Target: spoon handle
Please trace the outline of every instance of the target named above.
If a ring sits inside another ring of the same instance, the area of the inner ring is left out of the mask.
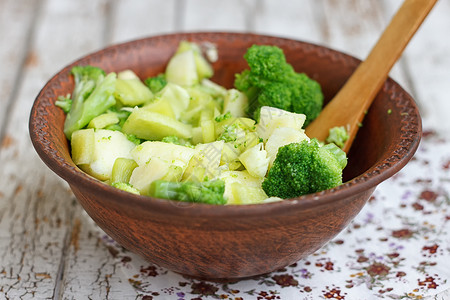
[[[336,95],[325,107],[321,113],[306,129],[306,133],[309,137],[318,139],[324,141],[327,137],[329,133],[329,129],[336,126],[344,126],[348,131],[349,137],[343,149],[347,153],[354,139],[366,112],[383,84],[387,78],[392,67],[401,55],[406,46],[434,5],[438,0],[405,0],[369,54],[365,61],[360,64],[355,71]]]

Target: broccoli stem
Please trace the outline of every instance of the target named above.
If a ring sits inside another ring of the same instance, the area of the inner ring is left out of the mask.
[[[103,70],[91,66],[81,67],[77,66],[72,69],[72,73],[75,79],[75,86],[72,98],[72,103],[71,108],[67,115],[64,126],[64,132],[69,141],[73,132],[83,128],[95,117],[105,112],[116,103],[115,99],[113,95],[115,89],[116,75],[115,73],[109,73],[105,78]]]
[[[221,180],[216,180],[201,182],[193,182],[189,181],[185,182],[174,182],[163,180],[156,180],[150,185],[149,194],[151,196],[159,198],[175,200],[186,202],[191,202],[213,204],[217,204],[221,205],[226,203],[226,199],[224,197],[225,183]]]

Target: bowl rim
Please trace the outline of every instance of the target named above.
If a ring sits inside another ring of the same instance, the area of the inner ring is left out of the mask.
[[[121,43],[114,44],[99,50],[87,54],[77,59],[63,68],[49,79],[34,100],[29,119],[29,132],[32,143],[36,151],[45,164],[54,172],[72,186],[82,185],[94,194],[101,194],[109,198],[108,201],[116,201],[120,204],[131,204],[138,209],[150,209],[155,213],[168,214],[180,216],[247,217],[253,216],[257,217],[269,212],[289,212],[293,210],[304,210],[327,204],[334,201],[338,201],[374,188],[383,181],[392,176],[405,166],[412,157],[419,146],[422,130],[421,120],[418,108],[413,99],[399,84],[389,77],[381,88],[389,93],[401,93],[405,96],[406,104],[412,113],[403,115],[401,129],[402,133],[406,132],[413,133],[413,138],[408,139],[400,148],[393,149],[378,159],[376,163],[363,173],[337,187],[319,192],[277,202],[241,205],[213,205],[198,203],[189,203],[132,194],[110,186],[92,177],[75,166],[72,161],[67,161],[58,155],[58,151],[51,147],[52,141],[48,140],[46,132],[42,131],[46,122],[46,115],[41,106],[51,106],[50,99],[45,98],[45,91],[51,86],[60,81],[61,75],[67,74],[71,67],[84,61],[93,56],[99,56],[103,53],[123,48],[128,48],[149,40],[178,39],[188,39],[202,36],[206,38],[231,36],[235,38],[253,37],[263,40],[279,40],[290,43],[297,43],[324,51],[339,55],[356,63],[362,62],[360,60],[343,52],[324,46],[290,38],[252,33],[200,31],[192,32],[173,33],[150,36]],[[411,125],[412,120],[417,123]]]

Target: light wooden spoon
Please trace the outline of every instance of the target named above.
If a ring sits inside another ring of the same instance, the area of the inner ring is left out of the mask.
[[[320,114],[306,129],[306,133],[309,137],[324,141],[329,136],[329,129],[338,126],[343,126],[348,130],[349,138],[342,149],[346,152],[348,152],[365,115],[376,95],[387,78],[392,67],[401,55],[406,46],[432,8],[438,0],[405,0],[369,54],[366,60],[362,62],[336,95],[325,107]]]

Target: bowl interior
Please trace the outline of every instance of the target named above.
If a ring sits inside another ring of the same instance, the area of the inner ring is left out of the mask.
[[[277,45],[284,50],[287,60],[299,72],[304,72],[321,84],[326,103],[332,98],[358,65],[360,61],[348,55],[317,45],[281,38],[251,34],[225,33],[209,32],[211,33],[185,33],[152,37],[113,46],[86,56],[65,67],[48,82],[36,99],[30,118],[30,132],[33,143],[41,158],[58,174],[70,183],[93,181],[80,171],[71,161],[69,146],[62,131],[65,115],[54,103],[58,96],[70,93],[74,84],[69,72],[72,66],[89,64],[101,67],[107,72],[131,69],[143,79],[163,72],[167,63],[181,40],[191,40],[201,44],[206,42],[215,44],[220,58],[213,65],[215,72],[213,80],[229,88],[233,86],[234,74],[248,67],[242,56],[252,44],[268,44]],[[421,126],[419,113],[413,100],[394,80],[388,79],[371,107],[355,140],[349,155],[349,162],[344,173],[345,184],[336,190],[347,190],[356,184],[363,183],[368,189],[375,186],[402,168],[414,153],[420,140]]]

